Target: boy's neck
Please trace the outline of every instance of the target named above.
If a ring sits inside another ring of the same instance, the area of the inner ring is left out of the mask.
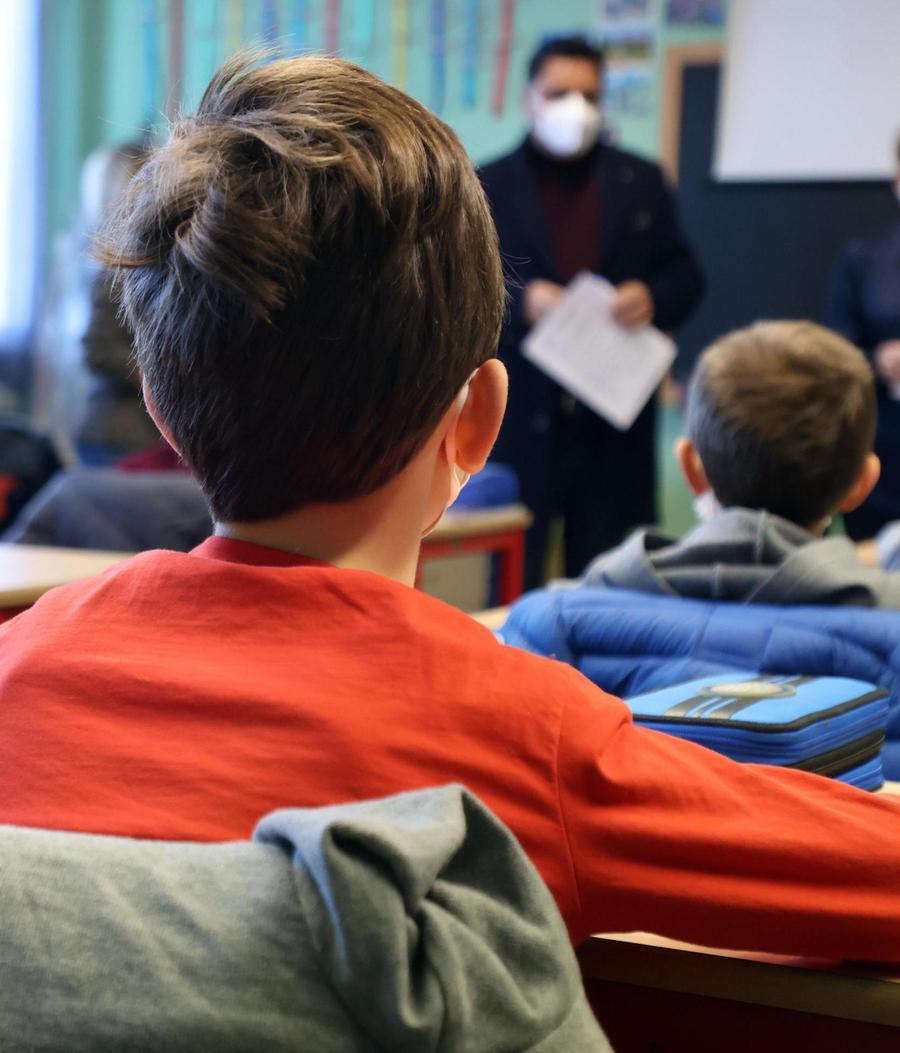
[[[832,516],[827,516],[813,524],[804,528],[813,535],[818,538],[825,537],[832,522]]]
[[[318,510],[309,509],[273,520],[256,523],[215,523],[215,534],[301,555],[347,569],[367,570],[409,585],[415,584],[420,542],[418,534],[408,535],[399,524],[386,522],[378,534],[361,536],[346,522]]]
[[[426,501],[404,479],[398,478],[380,490],[364,497],[341,503],[307,505],[279,517],[257,522],[216,522],[214,533],[218,536],[231,538],[298,554],[342,568],[370,571],[411,586],[415,584]]]
[[[695,498],[695,509],[700,522],[707,522],[713,520],[724,511],[734,507],[745,507],[743,506],[722,506],[710,489]],[[827,515],[810,525],[797,523],[793,520],[786,520],[817,538],[825,537],[833,519],[833,515]],[[764,509],[756,509],[746,506],[750,512],[764,512]]]

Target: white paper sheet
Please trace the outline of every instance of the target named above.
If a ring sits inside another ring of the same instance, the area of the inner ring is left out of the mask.
[[[627,430],[647,403],[671,366],[675,356],[675,347],[672,341],[657,330],[649,326],[636,330],[627,330],[618,325],[610,315],[614,289],[606,280],[584,271],[572,280],[559,304],[534,327],[522,345],[525,356],[580,401],[589,406],[620,430]]]

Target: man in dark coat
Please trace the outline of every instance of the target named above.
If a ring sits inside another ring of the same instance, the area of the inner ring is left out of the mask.
[[[617,286],[613,315],[622,326],[637,327],[650,323],[669,331],[685,319],[702,297],[703,276],[681,232],[672,196],[657,165],[599,142],[602,51],[583,38],[552,39],[537,50],[530,63],[527,105],[532,130],[522,146],[481,169],[481,179],[491,203],[509,278],[511,307],[500,345],[510,376],[509,410],[493,457],[514,467],[519,474],[523,499],[535,515],[527,546],[526,581],[529,588],[540,583],[550,520],[555,513],[563,514],[567,575],[576,576],[593,556],[617,543],[632,526],[655,522],[655,409],[652,401],[627,432],[621,432],[571,397],[521,355],[520,346],[529,329],[557,304],[567,284],[580,270],[593,271]]]

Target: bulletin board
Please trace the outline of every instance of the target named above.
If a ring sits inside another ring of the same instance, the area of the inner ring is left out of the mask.
[[[93,148],[133,142],[150,134],[156,141],[164,138],[171,118],[195,108],[214,68],[239,47],[263,43],[283,55],[327,53],[355,61],[416,97],[450,124],[475,162],[484,162],[513,148],[524,135],[523,101],[528,58],[546,37],[581,32],[606,45],[608,53],[604,133],[609,141],[650,158],[658,157],[665,54],[674,46],[722,40],[727,9],[725,0],[478,0],[43,0],[42,156],[44,160],[45,256],[56,232],[67,228],[77,207],[80,166]]]

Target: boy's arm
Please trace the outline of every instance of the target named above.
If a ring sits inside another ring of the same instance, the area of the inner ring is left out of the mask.
[[[710,946],[842,959],[900,961],[900,798],[875,796],[828,779],[793,770],[738,763],[691,743],[634,726],[627,708],[615,699],[583,690],[567,704],[563,717],[558,760],[561,806],[579,891],[582,929],[572,933],[576,940],[600,931],[647,931]]]

